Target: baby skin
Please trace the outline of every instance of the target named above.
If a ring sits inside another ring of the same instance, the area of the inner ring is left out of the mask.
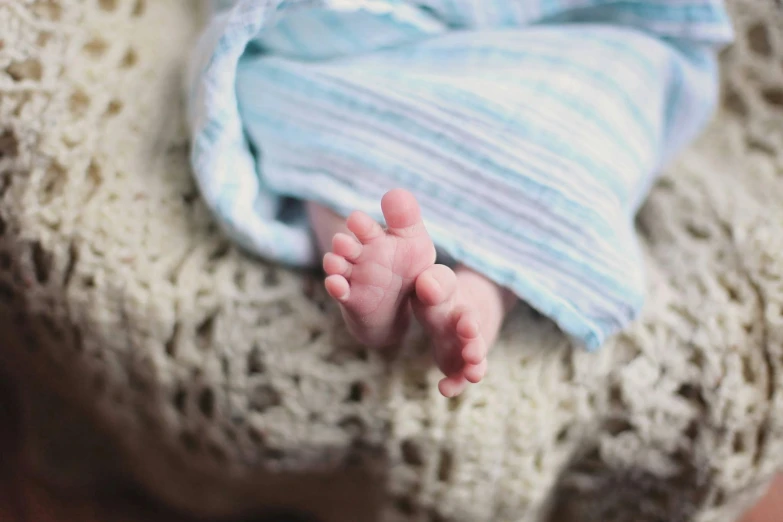
[[[453,397],[463,392],[469,383],[479,383],[487,370],[486,354],[496,339],[504,318],[517,299],[514,295],[481,275],[463,266],[452,269],[435,263],[435,247],[423,223],[419,206],[414,196],[405,190],[397,189],[389,192],[382,198],[381,207],[386,223],[385,229],[366,214],[356,211],[345,220],[324,207],[311,203],[309,207],[310,219],[320,246],[324,252],[323,267],[327,275],[325,285],[328,293],[339,305],[348,328],[357,340],[370,347],[382,348],[397,343],[408,328],[412,314],[423,325],[433,340],[435,362],[445,376],[439,383],[439,390],[445,397]]]

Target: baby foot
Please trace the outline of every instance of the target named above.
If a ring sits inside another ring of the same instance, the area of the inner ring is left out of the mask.
[[[387,226],[385,230],[369,216],[360,212],[352,213],[345,224],[353,236],[339,232],[333,238],[331,251],[324,256],[323,266],[328,276],[325,281],[327,292],[339,303],[348,328],[359,341],[370,346],[385,346],[398,341],[407,328],[410,315],[410,301],[416,279],[423,271],[433,265],[435,258],[435,247],[423,224],[419,207],[413,195],[406,191],[399,189],[388,192],[382,199],[381,206]]]
[[[434,265],[422,273],[417,280],[415,287],[416,298],[413,302],[413,308],[417,318],[429,332],[434,344],[434,353],[436,363],[445,376],[438,385],[439,391],[446,397],[453,397],[460,394],[467,387],[468,383],[478,383],[483,377],[486,371],[487,344],[482,333],[479,317],[475,304],[471,303],[457,285],[457,278],[451,269],[442,265]]]

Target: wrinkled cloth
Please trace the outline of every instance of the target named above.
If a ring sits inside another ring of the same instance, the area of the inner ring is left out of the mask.
[[[320,257],[304,212],[303,200],[315,201],[344,214],[360,209],[381,220],[379,200],[386,190],[403,186],[418,196],[429,232],[445,259],[467,265],[514,292],[591,350],[636,318],[644,299],[644,272],[632,220],[661,167],[700,131],[717,102],[716,52],[733,37],[723,4],[714,0],[607,1],[603,0],[329,0],[313,1],[252,1],[217,2],[209,23],[194,52],[188,84],[188,106],[192,132],[192,166],[204,198],[227,233],[252,253],[295,266],[316,265]]]

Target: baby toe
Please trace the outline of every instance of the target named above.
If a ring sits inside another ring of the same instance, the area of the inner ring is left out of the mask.
[[[325,280],[325,286],[329,295],[338,301],[343,302],[347,301],[350,295],[350,286],[347,280],[342,275],[330,275]]]
[[[350,277],[352,266],[345,258],[336,254],[329,252],[324,255],[323,262],[323,269],[327,275],[338,275],[342,276],[346,279]]]
[[[481,381],[484,377],[486,373],[487,367],[487,361],[483,360],[478,364],[472,364],[466,365],[463,371],[464,378],[471,383],[477,383]]]
[[[421,211],[415,197],[408,191],[401,189],[396,189],[388,192],[383,196],[381,203],[382,211],[389,231],[393,233],[409,236],[410,234],[424,232],[424,227],[421,218]]]
[[[361,243],[365,244],[383,235],[384,233],[380,225],[369,216],[363,212],[357,211],[350,215],[346,223],[347,228],[354,234]]]
[[[453,398],[460,394],[465,390],[469,383],[461,373],[460,374],[444,378],[439,382],[438,387],[439,390],[442,395],[447,398]]]
[[[456,318],[456,332],[463,341],[467,341],[477,339],[480,334],[480,326],[479,321],[475,313],[471,311],[464,310],[459,312]]]
[[[362,251],[362,245],[354,238],[344,233],[338,233],[333,237],[332,244],[333,253],[342,257],[349,261],[355,261],[360,255]]]
[[[462,352],[462,356],[466,364],[473,365],[478,364],[485,360],[487,353],[487,344],[481,339],[475,339],[465,345]]]

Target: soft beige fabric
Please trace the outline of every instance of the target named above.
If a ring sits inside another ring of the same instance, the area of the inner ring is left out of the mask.
[[[0,0],[0,320],[5,328],[0,356],[8,369],[34,388],[51,390],[90,419],[118,450],[117,457],[154,496],[201,514],[234,514],[271,503],[304,506],[332,521],[364,521],[378,508],[387,521],[509,521],[560,520],[729,522],[752,501],[783,462],[783,209],[783,16],[774,0],[735,0],[739,42],[726,56],[726,107],[706,136],[665,175],[638,219],[649,270],[649,303],[641,321],[595,356],[572,350],[554,327],[526,308],[515,314],[491,357],[487,381],[456,401],[440,399],[422,337],[415,332],[402,356],[385,359],[351,344],[316,275],[296,273],[244,257],[219,235],[197,196],[187,166],[187,139],[182,120],[181,68],[199,26],[192,0]],[[34,431],[52,428],[45,414],[29,423]],[[65,453],[77,450],[63,438]]]

